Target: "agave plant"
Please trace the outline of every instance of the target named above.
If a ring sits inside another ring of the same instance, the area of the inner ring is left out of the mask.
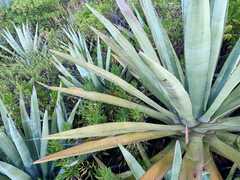
[[[239,64],[240,56],[240,39],[237,43],[218,74],[215,75],[216,68],[220,53],[228,6],[228,0],[196,0],[192,1],[186,0],[182,1],[184,31],[184,48],[185,66],[182,67],[170,41],[153,6],[152,0],[140,0],[145,19],[151,32],[152,42],[130,7],[125,0],[116,0],[119,7],[138,43],[138,48],[134,47],[128,39],[108,20],[94,9],[88,6],[92,12],[106,28],[111,36],[105,35],[92,27],[93,31],[112,49],[116,57],[126,65],[131,73],[141,82],[143,87],[150,93],[149,97],[122,79],[86,61],[64,53],[53,51],[56,56],[74,63],[119,86],[131,95],[141,99],[142,103],[138,104],[112,95],[86,91],[76,87],[67,88],[55,87],[47,87],[54,90],[91,100],[110,104],[131,109],[136,109],[155,119],[157,123],[137,123],[133,122],[100,124],[93,126],[84,127],[49,136],[49,139],[87,138],[98,137],[98,139],[89,141],[57,153],[49,155],[35,162],[41,163],[68,157],[91,153],[116,147],[120,144],[124,145],[144,141],[166,137],[172,137],[172,142],[158,156],[158,161],[144,175],[141,179],[161,179],[171,166],[173,158],[175,141],[178,140],[184,144],[183,151],[184,155],[181,168],[180,179],[201,179],[203,173],[209,172],[211,179],[222,179],[212,156],[212,151],[240,165],[240,152],[234,147],[239,136],[233,132],[239,132],[240,116],[233,116],[232,112],[238,108],[240,104],[239,96],[240,68]]]
[[[9,113],[1,100],[0,101],[0,111],[2,120],[5,128],[0,130],[0,150],[3,155],[1,155],[0,168],[0,173],[12,179],[24,180],[37,178],[46,179],[53,178],[55,173],[57,173],[59,169],[55,165],[54,163],[49,163],[41,164],[41,166],[33,165],[33,161],[42,157],[46,155],[48,151],[48,140],[43,139],[50,133],[53,132],[62,132],[57,130],[55,130],[52,122],[52,126],[49,126],[49,116],[46,110],[42,118],[39,108],[37,96],[35,88],[33,88],[31,100],[31,104],[30,117],[28,114],[26,109],[24,100],[22,94],[20,96],[20,103],[21,119],[23,130],[23,132],[17,129],[15,124]],[[59,110],[56,112],[57,118],[62,120],[51,120],[58,123],[58,127],[62,127],[66,123],[72,124],[73,119],[76,112],[76,108],[79,103],[77,103],[71,114],[67,120],[64,112],[60,113]],[[59,93],[56,109],[59,109],[59,103],[63,104]]]
[[[86,41],[84,37],[79,31],[75,31],[72,27],[66,27],[68,28],[63,28],[63,31],[66,36],[70,42],[68,45],[62,42],[67,50],[73,57],[84,60],[84,62],[92,63],[93,64],[96,59],[98,67],[105,69],[107,71],[109,71],[110,67],[111,55],[111,50],[109,47],[107,52],[106,59],[103,58],[103,54],[101,50],[101,46],[99,37],[97,43],[97,54],[95,58],[92,58],[90,54],[90,48],[88,48]],[[53,63],[57,69],[61,72],[63,76],[60,76],[60,78],[64,84],[68,87],[71,86],[82,87],[82,81],[84,78],[91,79],[96,89],[100,90],[104,90],[104,85],[105,83],[103,79],[99,79],[96,75],[90,72],[86,69],[76,64],[75,63],[76,70],[77,68],[78,74],[76,75],[80,76],[80,80],[70,73],[56,57],[53,57]],[[83,56],[85,58],[80,58]]]
[[[31,64],[31,55],[35,53],[39,53],[46,54],[46,46],[43,42],[42,39],[39,34],[38,29],[38,25],[36,25],[35,33],[33,34],[29,25],[27,24],[22,24],[22,26],[18,26],[14,25],[15,30],[16,32],[16,36],[11,33],[8,29],[4,29],[1,33],[1,35],[5,41],[6,41],[7,45],[1,45],[0,43],[0,48],[6,52],[18,58],[20,62],[29,65]],[[11,47],[9,49],[8,45],[9,46]]]
[[[12,3],[12,0],[0,0],[0,8],[9,8],[11,3]]]

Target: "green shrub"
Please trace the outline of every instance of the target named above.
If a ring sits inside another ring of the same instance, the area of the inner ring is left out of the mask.
[[[1,15],[2,21],[0,26],[1,28],[10,27],[12,22],[19,25],[23,23],[28,22],[31,24],[35,24],[37,23],[42,27],[49,29],[53,27],[57,27],[60,23],[62,20],[64,13],[65,13],[62,7],[59,3],[59,0],[36,0],[38,1],[32,0],[15,0],[12,4],[8,10],[4,11]]]
[[[240,5],[240,0],[233,0],[229,2],[229,6],[228,15],[227,24],[228,24],[225,29],[225,34],[224,39],[230,42],[231,45],[235,45],[234,44],[238,39],[240,35],[240,13],[239,9]]]
[[[50,62],[48,56],[44,57],[40,55],[31,56],[32,64],[31,66],[26,66],[22,64],[18,63],[10,63],[9,60],[1,62],[0,67],[0,81],[1,85],[0,88],[1,96],[4,102],[10,109],[13,114],[14,119],[19,119],[19,115],[18,100],[19,92],[21,89],[25,95],[30,95],[32,87],[34,81],[47,82],[51,82],[60,83],[57,79],[57,72]],[[39,89],[38,95],[41,100],[41,108],[47,104],[51,107],[55,106],[53,105],[56,98],[56,93],[50,92],[46,97],[46,93],[44,89]]]
[[[104,28],[104,26],[97,20],[95,16],[93,16],[91,12],[85,7],[87,6],[82,6],[74,15],[74,22],[82,33],[86,34],[89,38],[92,34],[93,36],[93,33],[89,32],[89,26],[93,26],[94,25],[98,29],[103,30]],[[97,1],[89,3],[92,6],[102,13],[106,15],[109,15],[115,12],[116,10],[115,8],[116,6],[113,0],[104,0],[100,1]]]

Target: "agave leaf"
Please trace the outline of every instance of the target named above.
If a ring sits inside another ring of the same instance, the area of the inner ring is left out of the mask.
[[[106,59],[106,69],[105,67],[106,71],[110,71],[111,57],[111,49],[112,48],[108,47]]]
[[[57,104],[55,108],[57,119],[57,123],[58,131],[60,132],[64,131],[64,126],[65,120],[64,115],[65,115],[62,108],[61,103],[59,98],[57,101]],[[58,92],[59,94],[61,93],[59,92]]]
[[[155,11],[151,0],[141,0],[140,2],[144,13],[146,17],[150,29],[152,33],[153,38],[157,48],[157,50],[163,65],[168,69],[168,71],[175,75],[184,85],[184,77],[182,69],[177,56],[173,48],[167,33],[163,27],[159,18],[156,12]]]
[[[157,162],[165,156],[166,153],[167,155],[167,152],[172,151],[170,150],[174,149],[175,145],[175,141],[171,141],[164,149],[155,155],[151,158],[151,162],[156,163]]]
[[[24,51],[22,49],[13,37],[9,30],[7,29],[8,30],[3,30],[2,37],[3,35],[3,37],[11,47],[14,51],[22,57],[24,57]]]
[[[239,120],[240,122],[240,117],[237,116],[235,117],[224,118],[219,120],[214,123],[210,123],[208,124],[204,123],[200,125],[200,126],[195,129],[197,130],[203,131],[205,130],[209,131],[210,130],[219,130],[234,131],[238,132],[240,127]]]
[[[87,69],[106,79],[119,86],[130,94],[137,97],[149,105],[153,107],[159,111],[167,114],[171,114],[170,112],[160,106],[137,89],[133,86],[117,76],[109,72],[91,64],[87,63],[82,63],[76,59],[70,56],[56,51],[51,51],[55,54],[74,63]]]
[[[149,168],[152,164],[147,154],[145,149],[141,143],[137,143],[137,149],[141,157],[146,168]]]
[[[128,165],[128,166],[136,179],[139,180],[140,180],[140,179],[145,173],[144,169],[142,167],[130,152],[121,145],[119,145],[119,147]]]
[[[31,126],[30,126],[32,130],[31,132],[38,156],[39,158],[40,156],[40,144],[41,132],[41,128],[40,113],[39,108],[37,95],[35,87],[33,85],[33,89],[31,99],[31,105],[30,120]]]
[[[213,86],[211,91],[210,102],[211,102],[214,100],[221,90],[226,82],[230,77],[232,73],[236,68],[239,63],[240,59],[240,38],[238,41],[231,52],[223,66]]]
[[[7,158],[9,160],[17,167],[22,167],[22,164],[21,159],[17,150],[15,146],[7,135],[1,130],[0,131],[0,147],[1,153],[2,151]]]
[[[132,30],[135,36],[138,41],[141,48],[150,58],[152,60],[158,63],[159,63],[159,61],[155,51],[149,39],[142,26],[125,0],[116,0],[118,6],[122,13]]]
[[[189,92],[193,107],[193,113],[195,118],[199,117],[203,110],[203,102],[205,95],[207,79],[209,64],[211,42],[210,29],[210,15],[209,0],[196,0],[192,1],[188,1],[188,5],[186,7],[185,17],[186,17],[185,25],[184,29],[185,33],[184,38],[185,63],[188,86],[189,88]]]
[[[128,63],[130,67],[136,69],[139,76],[144,83],[144,84],[148,89],[150,91],[160,100],[166,105],[168,105],[168,103],[165,98],[162,94],[162,87],[156,86],[154,77],[149,69],[142,61],[135,49],[132,45],[121,33],[112,23],[94,9],[87,5],[87,6],[90,10],[108,30],[114,39],[120,46],[122,49],[126,49],[129,51],[124,51],[128,58]],[[113,50],[116,54],[120,54],[119,53],[113,49]]]
[[[238,84],[240,81],[239,74],[240,76],[240,67],[239,65],[231,75],[228,80],[225,84],[220,92],[207,111],[200,119],[202,122],[206,122],[210,121],[210,119],[213,115],[218,109],[224,101],[229,95],[232,91]]]
[[[98,66],[103,69],[103,60],[101,47],[100,43],[100,39],[98,36],[97,41],[97,58]]]
[[[99,137],[110,136],[128,133],[136,132],[157,131],[167,131],[172,132],[181,131],[184,129],[180,126],[178,125],[160,125],[148,123],[134,122],[113,122],[111,123],[106,123],[89,126],[75,129],[66,131],[48,136],[46,139],[76,139],[94,137]]]
[[[35,29],[35,33],[33,41],[33,48],[36,52],[40,44],[40,40],[41,42],[40,36],[38,36],[38,24],[37,24]]]
[[[239,135],[231,133],[219,131],[219,133],[217,130],[216,135],[220,140],[224,142],[230,146],[231,146],[238,149],[239,150],[240,150],[239,137],[240,139]]]
[[[215,136],[211,136],[206,139],[210,146],[210,149],[216,153],[238,164],[238,167],[240,164],[240,160],[239,151],[238,151],[230,146],[221,141],[220,139]]]
[[[144,175],[141,179],[141,180],[158,179],[162,179],[169,169],[170,169],[172,162],[174,154],[174,149],[171,149],[165,153],[162,159],[161,159],[152,166]]]
[[[81,97],[82,97],[89,100],[94,101],[110,104],[114,105],[131,109],[134,109],[144,113],[150,116],[151,117],[158,119],[162,121],[166,121],[167,122],[171,121],[171,119],[163,113],[159,112],[147,107],[148,106],[141,105],[128,101],[124,99],[109,95],[92,91],[86,91],[80,88],[65,88],[55,87],[51,87],[45,86],[48,88],[52,90],[58,91],[76,96]]]
[[[188,2],[188,0],[181,0],[181,4],[182,12],[183,22],[185,22],[186,14]]]
[[[226,180],[230,180],[234,179],[235,173],[238,167],[238,164],[236,163],[234,163],[231,168],[227,177],[226,176]]]
[[[224,101],[216,112],[213,116],[212,118],[213,120],[211,121],[215,121],[215,120],[220,118],[229,114],[235,110],[240,106],[240,86],[238,85]]]
[[[30,174],[34,176],[36,172],[34,167],[33,166],[33,161],[29,150],[25,143],[24,139],[22,137],[15,126],[13,121],[10,119],[8,119],[8,125],[10,132],[10,136],[15,145],[16,148],[22,160],[23,164],[25,168]]]
[[[70,80],[71,80],[71,81],[75,86],[80,87],[82,86],[81,82],[79,81],[69,73],[65,67],[58,61],[56,57],[53,56],[53,60],[52,62],[54,65],[59,71],[60,72],[61,72],[63,76]]]
[[[176,141],[175,149],[174,154],[173,163],[171,171],[171,180],[178,180],[179,178],[181,168],[182,160],[182,156],[181,147],[179,141]]]
[[[145,54],[141,53],[140,53],[143,58],[145,63],[149,66],[158,79],[158,80],[162,85],[165,93],[168,98],[170,103],[174,107],[181,119],[186,125],[190,127],[196,125],[197,123],[193,116],[192,111],[192,105],[188,94],[185,90],[181,83],[170,73],[167,70],[156,63],[151,61],[147,61],[147,59],[149,59]]]
[[[32,155],[33,158],[34,156],[34,159],[39,157],[37,151],[35,144],[35,140],[33,134],[34,136],[34,129],[32,127],[32,123],[34,123],[30,118],[26,110],[25,102],[24,101],[22,92],[20,92],[20,103],[19,101],[20,106],[21,120],[24,132],[25,139],[27,139],[27,141],[26,142]]]
[[[204,161],[203,152],[204,154],[203,146],[202,135],[192,134],[190,142],[187,147],[185,155],[184,155],[182,167],[180,177],[181,180],[188,180],[197,179],[201,179],[202,175],[202,169]]]
[[[65,150],[52,154],[41,159],[33,163],[37,164],[60,159],[74,156],[86,154],[104,150],[109,149],[116,147],[120,144],[125,145],[142,141],[146,141],[151,139],[155,139],[168,136],[174,135],[176,133],[168,132],[156,132],[151,132],[131,133],[127,134],[113,137],[109,137],[98,140],[92,141],[87,142]]]
[[[97,35],[116,53],[117,53],[118,56],[122,58],[114,58],[124,67],[126,67],[129,62],[125,61],[130,58],[128,58],[128,57],[124,51],[115,41],[104,34],[93,27],[91,27],[92,31]],[[132,72],[133,70],[135,75],[137,71],[135,67],[131,65],[129,68],[130,68]]]
[[[206,171],[210,174],[210,178],[213,179],[223,180],[223,179],[220,173],[217,168],[213,159],[212,154],[209,149],[209,147],[210,146],[206,145],[204,147],[204,158],[205,164],[204,162],[206,169]]]
[[[49,112],[45,111],[43,119],[42,133],[42,137],[44,137],[48,136],[49,132],[48,119],[48,113]],[[41,147],[40,156],[41,158],[45,156],[47,154],[48,150],[48,140],[44,139],[41,139]],[[47,177],[48,173],[48,165],[46,162],[45,164],[41,164],[41,166],[42,172],[44,177]]]
[[[72,127],[74,119],[76,113],[80,103],[82,101],[80,98],[77,103],[75,105],[67,120],[67,121],[71,127]]]
[[[25,137],[28,139],[34,138],[30,135],[32,135],[31,128],[29,124],[30,120],[29,116],[26,110],[25,103],[24,101],[22,92],[20,92],[20,102],[19,100],[20,107],[20,111],[21,115],[22,123],[23,128]]]
[[[23,171],[7,163],[0,161],[0,173],[5,175],[11,179],[18,180],[30,180],[32,179],[31,176],[30,176]]]
[[[75,87],[75,85],[64,77],[64,76],[59,75],[59,78],[63,84],[67,87]]]
[[[211,49],[209,65],[208,74],[207,88],[205,94],[206,92],[205,105],[205,110],[206,108],[209,94],[210,94],[212,82],[214,75],[219,56],[222,43],[222,41],[224,33],[225,22],[227,14],[228,4],[228,0],[214,0],[214,4],[211,16]]]
[[[3,122],[4,127],[7,135],[10,136],[10,131],[8,123],[8,119],[11,119],[11,117],[4,104],[0,98],[0,108],[1,118]]]

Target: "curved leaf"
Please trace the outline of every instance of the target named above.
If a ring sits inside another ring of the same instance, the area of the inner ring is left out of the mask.
[[[213,115],[218,109],[224,101],[229,95],[235,87],[239,84],[240,80],[239,75],[240,77],[240,67],[239,65],[231,75],[220,92],[207,111],[200,119],[203,122],[209,122],[211,117],[213,116]]]
[[[196,0],[192,1],[188,1],[188,3],[186,6],[185,17],[184,38],[185,64],[187,80],[188,84],[189,92],[193,107],[193,113],[195,118],[199,117],[203,111],[203,106],[205,95],[208,71],[211,45],[210,26],[210,13],[209,0]]]
[[[223,179],[219,171],[218,172],[218,168],[217,168],[213,159],[212,154],[210,151],[208,146],[206,145],[204,148],[204,158],[205,164],[204,162],[206,169],[206,171],[210,174],[210,178],[213,179],[223,180]]]
[[[154,164],[144,175],[141,179],[141,180],[158,179],[162,179],[167,172],[171,166],[174,154],[174,149],[172,149],[168,151],[164,154],[163,158]]]
[[[205,106],[205,108],[206,108],[211,89],[212,82],[213,80],[214,74],[218,60],[221,48],[224,32],[225,22],[227,15],[228,4],[228,0],[214,0],[214,2],[211,17],[211,49],[209,65],[208,74],[208,78],[206,90]]]
[[[3,152],[8,160],[10,160],[14,165],[18,167],[22,167],[22,162],[18,152],[15,146],[10,139],[4,132],[0,130],[0,148],[1,152]]]
[[[184,180],[201,179],[202,175],[202,168],[204,163],[204,159],[203,154],[204,153],[203,146],[202,135],[193,134],[188,145],[186,149],[186,152],[183,159],[183,162],[180,176],[180,180]]]
[[[174,154],[173,163],[171,171],[171,180],[178,180],[179,178],[181,168],[182,162],[182,156],[181,147],[179,141],[176,141],[175,149]]]
[[[66,131],[48,136],[49,137],[44,137],[44,139],[77,139],[95,137],[100,137],[117,135],[127,133],[139,132],[154,131],[167,131],[171,132],[171,131],[175,132],[178,131],[182,131],[185,129],[181,126],[175,125],[161,125],[148,123],[134,122],[114,122],[110,123],[106,123],[89,126],[84,127]]]
[[[161,59],[162,64],[168,69],[168,71],[175,75],[184,85],[184,77],[182,69],[177,56],[173,48],[167,33],[163,27],[161,23],[160,19],[154,9],[154,7],[151,0],[141,0],[140,2],[144,13],[146,17],[149,27],[152,33],[153,38],[157,48],[158,53]]]
[[[32,179],[31,176],[30,176],[23,171],[7,163],[0,161],[0,173],[4,174],[5,175],[11,179],[16,180],[30,180]]]
[[[231,75],[231,74],[235,69],[239,63],[240,59],[240,38],[238,41],[231,52],[223,66],[213,86],[211,91],[210,102],[212,102],[216,97],[219,93],[223,87],[224,85]]]
[[[76,146],[47,156],[39,160],[34,162],[36,164],[60,159],[70,157],[86,154],[104,150],[109,149],[116,147],[120,144],[125,145],[138,142],[145,141],[152,139],[155,139],[168,136],[174,135],[176,133],[170,132],[142,132],[140,133],[131,133],[123,135],[113,137],[109,137],[98,140],[86,142],[82,144]]]
[[[99,76],[104,78],[118,86],[119,86],[127,92],[132,95],[139,98],[140,99],[147,104],[153,107],[157,110],[164,113],[171,114],[170,112],[163,108],[155,102],[149,98],[133,86],[117,76],[92,64],[87,63],[83,63],[80,61],[66,54],[61,53],[56,51],[51,51],[55,54],[74,63],[87,69],[95,73]]]
[[[117,4],[123,15],[128,23],[136,38],[141,48],[146,55],[150,57],[150,60],[152,60],[156,62],[157,63],[159,63],[159,60],[153,47],[149,39],[142,26],[125,0],[116,0]]]
[[[136,179],[139,180],[145,173],[144,169],[142,167],[137,161],[131,153],[121,145],[119,145],[119,147],[131,171]]]
[[[207,138],[207,142],[209,143],[210,147],[211,150],[220,155],[238,164],[239,167],[240,163],[240,152],[228,145],[223,142],[215,136],[212,136]]]
[[[197,123],[193,116],[192,111],[192,105],[188,94],[185,90],[181,83],[177,80],[175,76],[170,73],[164,68],[154,62],[146,60],[149,59],[145,54],[141,53],[140,53],[143,58],[145,63],[149,66],[158,79],[158,81],[162,86],[164,90],[164,92],[168,98],[170,103],[175,109],[183,122],[188,126],[190,127],[196,125]]]
[[[109,95],[101,93],[90,91],[86,91],[80,88],[65,88],[55,87],[51,87],[45,86],[48,88],[52,90],[58,91],[76,96],[85,98],[86,99],[94,101],[101,102],[114,105],[131,109],[134,109],[144,113],[150,116],[151,117],[164,121],[168,122],[169,124],[169,120],[171,123],[171,119],[163,113],[159,112],[147,107],[148,106],[141,105],[128,101],[124,99]]]

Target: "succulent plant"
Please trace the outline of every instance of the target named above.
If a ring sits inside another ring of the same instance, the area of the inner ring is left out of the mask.
[[[86,139],[96,137],[98,138],[54,154],[48,155],[35,162],[41,163],[68,157],[91,153],[116,147],[120,144],[124,145],[157,138],[171,137],[172,141],[158,156],[157,161],[140,179],[154,179],[162,178],[171,167],[174,156],[174,147],[176,139],[181,142],[184,154],[179,179],[200,179],[207,171],[211,179],[222,179],[213,159],[212,151],[238,164],[240,163],[240,151],[234,146],[239,136],[234,132],[239,132],[240,124],[240,117],[232,114],[240,105],[239,95],[240,69],[239,63],[240,57],[240,39],[222,66],[220,73],[216,73],[216,68],[219,58],[227,13],[228,5],[228,0],[196,0],[192,1],[186,0],[182,1],[184,31],[184,48],[185,66],[182,67],[171,43],[151,0],[140,0],[146,23],[151,31],[152,43],[139,20],[125,0],[116,0],[118,5],[138,43],[136,47],[123,35],[121,31],[102,15],[92,8],[87,6],[108,31],[110,35],[105,35],[92,27],[93,31],[112,49],[113,53],[122,64],[127,65],[128,71],[142,84],[141,88],[148,92],[148,96],[119,77],[86,61],[84,56],[77,58],[62,52],[52,51],[55,56],[76,64],[124,89],[129,94],[140,99],[143,103],[135,103],[115,96],[91,91],[86,91],[78,87],[63,88],[59,87],[47,87],[50,89],[91,100],[110,104],[131,109],[135,109],[154,119],[156,123],[129,122],[119,123],[106,123],[93,126],[84,127],[49,136],[48,139],[74,139],[79,138]]]
[[[16,26],[14,23],[14,27],[16,32],[16,36],[7,29],[4,29],[1,33],[1,35],[6,42],[6,44],[0,44],[0,48],[11,55],[17,57],[20,62],[25,64],[27,65],[31,65],[31,57],[34,53],[38,53],[44,55],[46,55],[47,48],[39,34],[38,25],[36,25],[35,31],[34,35],[32,32],[30,26],[26,23],[27,24],[23,24],[20,26]]]
[[[17,128],[10,114],[1,100],[0,101],[0,108],[1,118],[3,122],[4,126],[0,132],[0,151],[3,155],[1,156],[0,167],[0,173],[12,179],[24,180],[37,178],[46,179],[53,178],[59,170],[55,163],[45,163],[40,165],[34,165],[33,161],[45,156],[48,152],[48,140],[44,139],[49,133],[53,133],[60,132],[63,130],[62,128],[67,122],[71,128],[74,118],[79,102],[75,106],[68,118],[66,113],[62,111],[62,105],[60,108],[60,104],[64,104],[59,93],[57,102],[56,107],[56,112],[57,118],[49,118],[48,111],[45,111],[44,114],[39,110],[37,95],[35,88],[33,90],[31,100],[30,111],[30,115],[29,117],[22,93],[20,96],[20,103],[21,119],[22,127],[23,131]],[[49,124],[51,119],[51,125]]]

